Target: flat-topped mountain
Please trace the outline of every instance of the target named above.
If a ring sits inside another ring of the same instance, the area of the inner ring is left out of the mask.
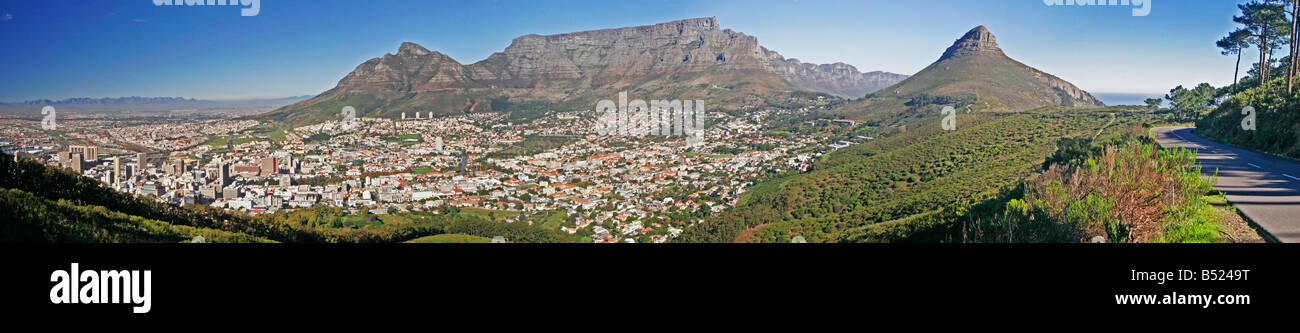
[[[527,35],[516,38],[506,49],[474,64],[464,65],[448,56],[413,43],[402,43],[397,52],[364,62],[331,89],[314,98],[264,115],[263,118],[302,124],[334,118],[343,106],[354,105],[362,116],[400,117],[400,113],[429,112],[442,115],[515,108],[540,102],[563,108],[590,108],[596,100],[610,98],[622,90],[640,98],[706,99],[716,108],[738,108],[788,100],[790,95],[811,92],[855,98],[903,80],[906,76],[881,72],[863,73],[846,64],[816,65],[785,58],[759,45],[755,37],[720,27],[716,18],[698,18],[651,25],[550,35]]]

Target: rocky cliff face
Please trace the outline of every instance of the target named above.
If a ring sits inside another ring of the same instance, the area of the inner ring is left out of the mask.
[[[631,76],[680,71],[701,71],[715,67],[727,70],[764,70],[763,54],[756,38],[720,28],[715,18],[699,18],[645,26],[580,32],[546,36],[530,35],[517,38],[504,51],[493,56],[488,62],[501,62],[505,64],[502,78],[527,80],[547,78],[564,79],[577,79],[589,74],[588,69],[614,70],[609,75]]]
[[[796,59],[785,59],[775,52],[764,50],[768,55],[770,68],[777,72],[785,79],[796,86],[804,89],[826,93],[845,98],[857,99],[871,93],[900,82],[909,76],[879,71],[863,73],[853,66],[844,63],[824,64],[815,64],[803,63]]]
[[[981,55],[990,56],[1005,56],[997,41],[996,37],[984,26],[978,26],[965,34],[946,50],[940,60],[941,61],[956,57]]]
[[[862,73],[852,66],[840,63],[829,65],[804,64],[795,59],[785,59],[780,54],[763,48],[755,37],[720,27],[716,18],[698,18],[645,26],[589,31],[546,36],[530,35],[517,38],[503,52],[495,54],[486,61],[476,64],[475,79],[500,81],[504,87],[535,88],[553,80],[577,80],[590,79],[591,84],[608,84],[639,76],[675,73],[690,73],[711,70],[734,71],[764,71],[774,73],[799,88],[851,98],[856,98],[905,79],[904,75],[880,72]]]
[[[473,79],[466,75],[466,68],[450,57],[440,53],[430,51],[416,44],[407,42],[402,44],[396,54],[388,54],[379,58],[372,59],[362,64],[339,82],[338,88],[345,92],[366,92],[387,95],[392,93],[410,91],[428,91],[452,87],[467,88],[475,86]]]

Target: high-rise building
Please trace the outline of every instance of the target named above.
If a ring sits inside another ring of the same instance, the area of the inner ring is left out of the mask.
[[[434,149],[439,152],[442,152],[444,149],[444,143],[443,138],[440,136],[435,138]]]
[[[72,157],[72,152],[68,151],[70,152],[59,152],[58,155],[59,161],[64,167],[71,168],[70,164]]]
[[[201,198],[208,200],[214,200],[219,198],[218,194],[220,194],[215,186],[206,185],[200,187],[199,192]]]
[[[219,187],[223,187],[227,186],[230,178],[230,172],[228,164],[224,162],[219,160],[218,163],[218,175],[216,181],[219,185]]]
[[[277,158],[275,157],[267,157],[262,159],[261,164],[261,176],[267,176],[272,175],[278,173]]]
[[[121,159],[120,157],[113,157],[113,173],[112,177],[115,184],[120,182],[124,177],[122,172]]]
[[[96,146],[91,146],[75,145],[69,147],[69,151],[73,153],[80,153],[84,161],[96,161],[98,154],[98,150]]]
[[[78,174],[81,174],[83,171],[83,164],[84,162],[82,153],[76,152],[70,153],[70,159],[68,165],[68,167]]]
[[[136,155],[137,163],[136,168],[136,172],[141,172],[146,169],[146,162],[147,158],[145,153],[137,153]]]

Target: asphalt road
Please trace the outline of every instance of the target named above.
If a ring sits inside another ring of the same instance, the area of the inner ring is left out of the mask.
[[[1300,242],[1300,162],[1272,156],[1216,142],[1191,133],[1192,129],[1185,127],[1165,127],[1152,130],[1161,145],[1168,148],[1181,147],[1198,150],[1198,162],[1203,166],[1202,171],[1206,176],[1213,175],[1217,169],[1218,181],[1216,188],[1225,193],[1227,199],[1240,211],[1279,241],[1287,243]]]

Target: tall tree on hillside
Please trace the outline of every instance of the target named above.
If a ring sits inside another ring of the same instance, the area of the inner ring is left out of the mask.
[[[1300,38],[1297,34],[1300,34],[1300,0],[1289,0],[1292,6],[1291,15],[1291,21],[1292,25],[1289,34],[1289,56],[1287,78],[1288,76],[1288,94],[1294,93],[1294,81],[1298,67],[1296,60],[1298,48],[1296,39]]]
[[[1217,42],[1217,46],[1223,49],[1222,55],[1237,55],[1236,67],[1234,69],[1234,81],[1232,87],[1232,92],[1236,94],[1236,86],[1239,78],[1240,66],[1243,50],[1250,46],[1251,32],[1243,28],[1234,31]]]
[[[1251,40],[1260,50],[1258,74],[1261,86],[1268,80],[1272,60],[1272,52],[1286,42],[1291,30],[1289,19],[1286,14],[1286,7],[1275,0],[1264,0],[1263,2],[1257,1],[1238,5],[1242,15],[1233,17],[1233,21],[1243,25],[1246,30],[1252,32]]]

